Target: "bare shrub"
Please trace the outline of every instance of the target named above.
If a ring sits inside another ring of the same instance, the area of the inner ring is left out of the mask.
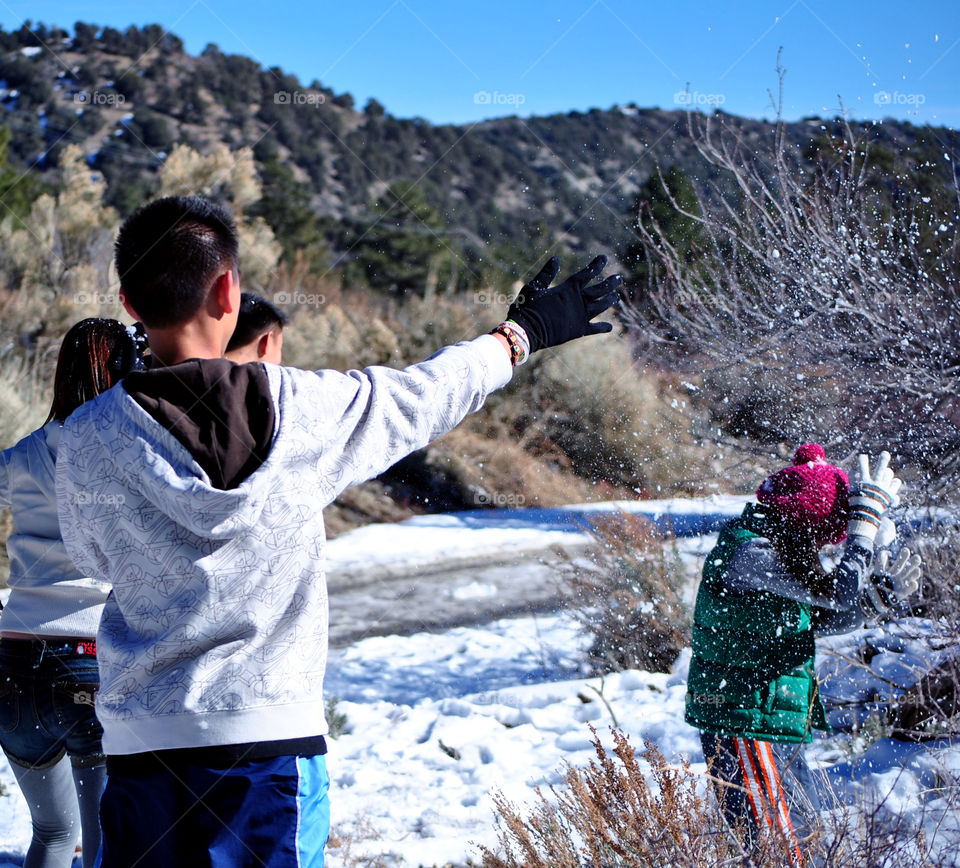
[[[588,661],[597,674],[634,668],[668,673],[683,647],[688,644],[691,625],[690,611],[682,596],[684,574],[677,552],[646,517],[619,513],[591,521],[591,532],[596,544],[587,561],[567,559],[565,570],[571,599],[577,619],[594,636],[588,651]]]
[[[954,774],[939,778],[938,786],[918,794],[914,810],[906,813],[895,795],[899,781],[887,779],[883,786],[887,794],[864,789],[851,805],[827,804],[819,817],[819,827],[804,851],[810,856],[808,863],[829,868],[855,868],[860,865],[881,868],[920,868],[924,866],[946,867],[956,865],[957,827],[954,819],[960,806],[960,787]],[[896,779],[907,773],[901,771]]]
[[[365,841],[378,840],[382,837],[368,817],[361,816],[348,827],[344,824],[339,824],[331,830],[325,853],[330,857],[335,857],[338,865],[348,868],[389,868],[394,862],[380,855],[369,855],[359,850]]]
[[[960,530],[952,520],[949,524],[941,523],[920,535],[916,543],[907,539],[907,544],[918,550],[923,562],[923,575],[920,593],[910,603],[913,612],[930,618],[942,626],[944,630],[960,637]]]
[[[595,758],[583,769],[566,766],[561,787],[551,789],[549,795],[538,789],[535,805],[520,809],[499,793],[494,796],[499,845],[496,851],[480,845],[483,868],[638,868],[650,866],[697,868],[707,865],[749,865],[755,868],[778,868],[791,862],[783,855],[790,849],[782,837],[769,833],[747,849],[745,829],[732,829],[724,823],[706,779],[693,772],[688,761],[671,764],[649,740],[640,759],[623,731],[613,730],[613,753],[608,753],[594,733]],[[828,805],[820,817],[820,827],[803,842],[804,863],[833,868],[910,868],[955,865],[956,827],[950,819],[960,805],[960,787],[947,778],[911,816],[905,816],[883,797],[866,794],[853,805]]]
[[[564,788],[551,789],[552,800],[538,789],[536,804],[526,816],[499,793],[494,796],[499,830],[499,852],[480,846],[483,868],[579,868],[583,866],[679,866],[719,865],[734,857],[737,840],[718,832],[715,811],[703,785],[686,762],[670,766],[653,743],[647,742],[642,757],[649,766],[650,781],[626,734],[615,730],[612,756],[594,734],[595,758],[582,770],[568,765],[563,775]]]
[[[709,169],[695,185],[695,206],[685,207],[672,197],[672,208],[696,228],[693,253],[670,241],[649,210],[642,214],[637,228],[648,268],[629,316],[639,350],[690,373],[710,372],[744,384],[737,395],[716,394],[717,403],[726,398],[734,427],[766,442],[818,440],[833,449],[890,449],[899,459],[923,467],[945,492],[960,473],[960,410],[953,377],[959,350],[960,291],[955,264],[959,238],[955,200],[950,214],[929,213],[918,195],[881,198],[869,143],[858,140],[847,123],[836,122],[836,135],[814,170],[786,141],[780,121],[773,150],[764,154],[740,138],[735,120],[690,113],[687,118],[692,140]]]
[[[920,537],[918,542],[909,544],[917,548],[923,560],[923,577],[920,592],[909,604],[909,612],[927,619],[916,637],[931,649],[931,657],[941,661],[916,673],[916,681],[892,701],[884,720],[896,737],[916,741],[960,735],[960,658],[956,650],[960,645],[960,533],[956,526],[942,524]],[[910,635],[909,627],[898,623],[898,632]]]

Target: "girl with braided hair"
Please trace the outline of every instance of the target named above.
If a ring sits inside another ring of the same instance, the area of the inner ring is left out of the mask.
[[[99,847],[98,805],[105,778],[105,759],[101,744],[102,729],[92,706],[99,683],[95,636],[109,588],[105,583],[83,576],[72,563],[61,539],[55,495],[55,466],[62,423],[77,407],[119,382],[126,373],[140,366],[138,336],[115,319],[90,318],[73,325],[62,342],[55,375],[53,403],[46,424],[0,454],[0,508],[12,508],[13,531],[7,543],[10,566],[10,597],[0,616],[0,743],[29,806],[34,833],[24,863],[25,868],[69,868],[80,828],[84,868],[92,867]],[[83,496],[97,497],[95,490]]]

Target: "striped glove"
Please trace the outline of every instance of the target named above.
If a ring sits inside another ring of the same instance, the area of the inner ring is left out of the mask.
[[[866,539],[872,543],[875,539],[884,513],[899,502],[898,495],[902,482],[889,467],[890,453],[882,451],[872,473],[868,456],[864,454],[859,455],[859,478],[851,488],[849,502],[848,536],[859,536]]]
[[[861,593],[861,608],[868,614],[876,616],[886,616],[901,602],[918,590],[922,572],[920,555],[911,555],[907,548],[902,548],[892,565],[889,562],[889,553],[886,549],[879,553],[875,571],[866,581]]]

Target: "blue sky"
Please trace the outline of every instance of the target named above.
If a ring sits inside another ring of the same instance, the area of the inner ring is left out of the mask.
[[[776,90],[775,66],[778,47],[783,45],[784,114],[787,119],[840,113],[840,100],[854,118],[900,117],[914,122],[960,127],[960,4],[955,0],[914,0],[910,2],[843,3],[836,0],[739,0],[723,3],[629,0],[555,0],[549,3],[494,0],[363,0],[328,2],[225,0],[184,0],[158,3],[39,0],[0,0],[0,23],[8,30],[28,19],[71,28],[76,19],[120,28],[157,22],[182,37],[193,54],[212,41],[224,52],[247,54],[267,66],[279,66],[308,82],[315,78],[338,92],[350,91],[360,105],[374,96],[398,117],[422,116],[433,122],[466,122],[501,114],[544,114],[629,103],[675,109],[686,98],[700,106],[758,118],[774,116],[768,89]]]

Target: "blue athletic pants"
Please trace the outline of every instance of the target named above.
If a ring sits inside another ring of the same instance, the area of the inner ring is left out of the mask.
[[[325,756],[284,756],[232,763],[228,767],[205,768],[194,763],[159,764],[145,771],[115,774],[110,767],[100,809],[103,837],[99,864],[106,868],[169,868],[174,865],[195,868],[289,868],[322,868],[330,821]]]

